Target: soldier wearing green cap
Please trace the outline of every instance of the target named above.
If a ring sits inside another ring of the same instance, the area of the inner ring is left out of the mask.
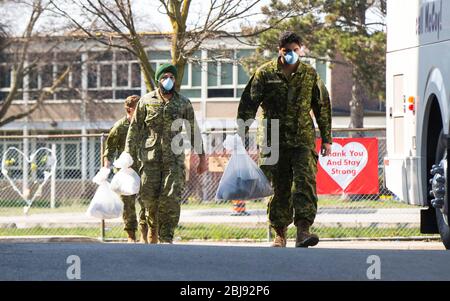
[[[266,63],[257,69],[245,89],[240,101],[237,118],[244,121],[254,119],[259,106],[263,109],[264,119],[268,120],[267,133],[271,133],[271,120],[279,120],[279,144],[270,147],[278,147],[278,162],[273,165],[262,165],[261,167],[273,185],[274,195],[270,200],[268,206],[268,218],[277,235],[272,246],[277,247],[286,247],[286,235],[288,226],[293,222],[297,228],[296,247],[307,247],[316,245],[319,241],[318,235],[310,233],[310,228],[314,221],[317,210],[316,177],[318,155],[315,149],[315,134],[314,123],[310,113],[313,112],[321,134],[322,142],[321,153],[324,157],[331,153],[331,103],[327,89],[315,70],[310,66],[300,61],[299,57],[302,53],[302,44],[299,36],[292,32],[285,32],[279,38],[279,54],[278,58]],[[240,123],[240,134],[245,133],[243,128],[244,123]],[[266,144],[270,143],[272,137],[267,137]],[[268,157],[263,154],[261,164]]]
[[[199,157],[199,164],[196,171],[200,174],[206,171],[207,167],[200,130],[196,121],[193,107],[189,99],[178,93],[175,89],[177,70],[175,66],[170,64],[163,64],[156,70],[155,78],[158,88],[142,97],[133,116],[128,132],[125,149],[133,157],[137,156],[142,164],[140,171],[141,181],[140,197],[144,207],[146,219],[149,229],[148,240],[152,243],[172,243],[175,229],[179,221],[180,213],[180,203],[185,181],[185,159],[184,148],[180,146],[180,141],[184,143],[184,139],[180,139],[183,123],[188,134],[188,139],[193,150]]]

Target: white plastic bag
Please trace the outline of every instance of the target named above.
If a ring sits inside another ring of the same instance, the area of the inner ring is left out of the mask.
[[[105,167],[102,167],[97,174],[96,174],[92,180],[95,183],[99,185],[106,181],[110,173],[110,169]]]
[[[118,194],[127,196],[132,195],[139,193],[140,187],[140,178],[138,174],[130,167],[120,169],[120,171],[116,173],[111,181],[111,189]]]
[[[102,219],[109,219],[116,218],[121,216],[123,211],[123,203],[118,195],[110,189],[110,185],[107,180],[110,170],[107,168],[102,168],[92,180],[99,185],[95,194],[86,212],[86,215]]]
[[[239,135],[228,136],[224,143],[224,145],[232,154],[220,181],[216,196],[216,200],[249,200],[258,199],[269,196],[273,194],[273,190],[268,180],[263,172],[251,158],[246,151]]]
[[[114,161],[113,166],[120,169],[131,167],[133,165],[134,161],[130,154],[126,152],[122,152],[118,159]]]

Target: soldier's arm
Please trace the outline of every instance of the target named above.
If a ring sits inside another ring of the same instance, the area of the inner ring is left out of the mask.
[[[109,133],[108,137],[105,142],[105,149],[103,153],[103,166],[108,167],[112,162],[117,151],[118,147],[118,131],[116,126],[113,126],[109,132]]]
[[[265,84],[265,79],[263,74],[261,70],[257,70],[253,76],[250,79],[241,97],[238,109],[237,119],[242,121],[238,123],[238,133],[244,133],[244,129],[242,129],[243,123],[241,122],[246,122],[247,120],[254,119],[258,109],[262,101],[263,97],[263,91]],[[245,134],[247,134],[249,125],[245,126]]]
[[[191,144],[191,149],[193,149],[196,154],[204,154],[203,140],[202,139],[201,132],[195,117],[195,113],[192,105],[189,99],[185,108],[184,119],[189,123],[188,125],[190,129],[190,137],[189,137]]]
[[[328,91],[323,81],[317,76],[315,87],[314,85],[312,104],[313,111],[319,128],[322,140],[322,143],[332,144],[332,138],[331,127],[332,123],[331,114],[331,103]]]
[[[144,103],[141,99],[138,103],[135,111],[131,120],[127,135],[124,151],[128,153],[132,156],[133,160],[136,160],[137,156],[136,151],[139,145],[139,138],[144,125],[145,115],[146,117],[146,109]]]
[[[190,128],[190,133],[191,149],[193,149],[196,154],[198,154],[199,159],[199,163],[197,167],[197,173],[202,174],[208,170],[201,134],[200,129],[196,120],[194,110],[192,105],[189,99],[185,108],[184,119],[190,124],[185,126]]]

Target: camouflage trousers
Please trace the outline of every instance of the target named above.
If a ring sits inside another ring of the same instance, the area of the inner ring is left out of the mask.
[[[160,242],[169,242],[173,240],[175,228],[178,224],[180,216],[180,206],[181,198],[185,183],[185,170],[184,165],[173,165],[169,167],[164,166],[158,162],[145,162],[141,169],[141,189],[140,194],[143,206],[145,210],[145,218],[148,225],[151,229],[157,229]]]
[[[121,195],[121,199],[124,204],[123,215],[122,215],[124,223],[124,231],[136,231],[138,223],[136,213],[136,201],[140,202],[141,208],[139,215],[139,224],[142,225],[145,221],[145,212],[143,209],[142,203],[140,200],[139,195],[135,195],[127,196]]]
[[[277,164],[269,166],[263,164],[261,167],[267,177],[272,184],[274,191],[274,195],[270,198],[267,211],[269,221],[272,227],[277,228],[288,227],[293,221],[295,225],[301,220],[305,220],[312,226],[317,212],[317,205],[316,180],[318,155],[314,149],[306,147],[297,148],[285,149],[280,148],[279,153],[279,159]]]

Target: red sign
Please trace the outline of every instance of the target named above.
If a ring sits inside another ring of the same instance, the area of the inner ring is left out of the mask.
[[[377,138],[333,138],[332,151],[331,156],[324,157],[319,155],[317,179],[317,193],[320,194],[379,194],[378,169],[378,142]],[[320,138],[316,142],[316,149],[319,154],[321,142]]]

